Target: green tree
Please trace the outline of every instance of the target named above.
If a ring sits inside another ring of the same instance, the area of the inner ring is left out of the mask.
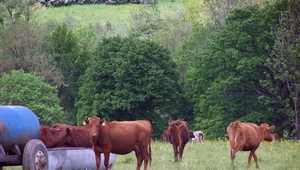
[[[260,91],[261,99],[270,105],[276,106],[276,107],[282,114],[278,122],[281,126],[285,128],[287,135],[295,135],[295,140],[300,140],[299,110],[300,96],[300,46],[300,21],[299,17],[300,9],[300,2],[294,0],[290,1],[285,0],[279,1],[270,10],[275,14],[273,20],[279,23],[279,27],[276,33],[276,40],[268,59],[266,65],[270,69],[265,72],[265,79],[261,79],[261,84],[268,90],[264,91]],[[295,128],[295,132],[291,130]]]
[[[1,75],[0,82],[0,105],[20,105],[25,106],[31,109],[38,117],[41,124],[50,126],[54,123],[60,122],[63,123],[65,122],[65,115],[62,109],[59,105],[60,100],[57,96],[57,91],[56,87],[50,85],[44,82],[44,78],[30,73],[26,73],[22,70],[12,70],[10,74],[4,73]]]
[[[161,137],[162,128],[154,128],[161,125],[162,118],[170,115],[178,117],[182,98],[180,94],[180,89],[178,83],[178,76],[176,72],[176,64],[171,60],[169,52],[161,46],[149,41],[145,41],[132,38],[128,38],[112,37],[104,40],[98,44],[93,57],[90,61],[90,66],[87,70],[82,78],[83,84],[80,88],[79,95],[79,99],[75,106],[78,108],[77,121],[81,122],[82,119],[92,115],[96,115],[104,119],[111,120],[128,120],[145,119],[150,120],[153,124],[153,129],[161,129],[161,131],[155,131],[157,137]],[[167,125],[168,119],[164,119],[165,125]]]
[[[234,10],[230,13],[225,26],[220,33],[213,37],[213,41],[208,41],[204,49],[197,55],[193,58],[192,67],[188,72],[187,81],[187,87],[190,93],[189,95],[194,105],[194,111],[197,117],[193,126],[206,132],[208,138],[212,138],[221,137],[225,135],[226,126],[232,121],[238,119],[244,121],[248,121],[256,123],[267,122],[273,124],[272,119],[277,116],[272,114],[271,110],[268,110],[264,104],[258,102],[257,97],[258,95],[254,89],[262,89],[263,87],[259,84],[259,80],[263,79],[263,74],[266,69],[264,65],[265,61],[268,56],[267,46],[272,46],[274,42],[271,35],[271,27],[269,23],[264,20],[264,11],[257,6],[252,6]]]
[[[76,124],[76,110],[74,106],[80,84],[78,80],[81,75],[83,75],[87,67],[87,62],[91,53],[89,44],[90,45],[85,36],[92,38],[96,35],[90,34],[92,33],[86,30],[85,34],[80,35],[81,40],[79,40],[73,30],[68,30],[66,23],[63,23],[55,28],[50,38],[50,42],[49,46],[51,51],[50,53],[54,56],[54,60],[58,69],[59,69],[63,75],[63,79],[64,83],[59,86],[59,97],[61,98],[63,107],[68,116],[69,124]]]

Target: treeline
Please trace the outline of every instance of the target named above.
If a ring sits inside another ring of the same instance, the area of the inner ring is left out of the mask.
[[[1,1],[0,18],[0,99],[0,105],[24,105],[33,110],[38,116],[42,124],[51,125],[57,122],[80,125],[83,118],[93,115],[109,120],[124,120],[147,119],[153,123],[153,138],[160,139],[163,130],[167,128],[168,121],[172,119],[182,119],[188,121],[190,129],[204,131],[208,139],[226,138],[226,127],[230,122],[238,119],[259,124],[265,122],[276,126],[275,132],[282,137],[300,139],[299,122],[299,89],[300,85],[299,68],[299,36],[300,30],[299,23],[300,3],[295,0],[258,1],[188,0],[180,3],[184,10],[178,10],[176,14],[162,18],[156,4],[147,6],[131,16],[132,25],[127,34],[121,36],[114,33],[104,34],[111,29],[72,28],[69,23],[58,23],[51,21],[40,24],[31,19],[35,3],[28,1]]]

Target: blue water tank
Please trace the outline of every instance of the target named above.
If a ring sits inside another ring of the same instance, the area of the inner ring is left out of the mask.
[[[14,148],[15,143],[20,149],[22,153],[25,146],[25,145],[29,140],[34,139],[39,139],[40,131],[40,125],[37,117],[31,110],[26,107],[22,106],[0,106],[0,143],[6,152],[13,148]]]

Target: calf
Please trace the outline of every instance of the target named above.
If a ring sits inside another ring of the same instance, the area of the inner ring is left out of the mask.
[[[47,148],[53,148],[57,147],[68,146],[67,141],[69,137],[70,131],[70,129],[57,129],[46,126],[40,126],[40,135],[39,139],[44,143]]]
[[[239,121],[234,121],[236,122],[232,122],[228,125],[227,130],[228,135],[230,144],[230,151],[232,164],[234,164],[234,161],[235,155],[239,150],[244,151],[250,151],[250,153],[248,157],[248,161],[247,168],[249,168],[252,157],[254,158],[256,164],[256,168],[259,168],[257,156],[255,152],[259,146],[262,141],[263,140],[271,134],[271,131],[275,129],[275,126],[270,126],[266,123],[261,124],[261,126],[257,126],[256,124],[250,123],[243,123]]]
[[[134,151],[137,159],[137,165],[136,170],[140,170],[143,160],[144,162],[144,170],[147,170],[148,163],[149,159],[151,162],[151,149],[150,145],[151,139],[152,127],[149,121],[145,120],[129,121],[119,121],[107,122],[95,116],[93,116],[83,121],[89,126],[91,143],[92,143],[92,147],[95,153],[97,169],[100,170],[100,153],[104,153],[104,164],[107,170],[109,169],[108,165],[110,152],[117,154],[127,154]]]
[[[58,129],[69,129],[70,133],[69,132],[70,137],[66,140],[68,146],[75,147],[81,147],[92,148],[92,145],[90,139],[90,134],[89,130],[87,126],[72,126],[65,124],[55,124],[51,127]]]
[[[182,157],[186,143],[188,143],[188,142],[190,138],[190,134],[188,129],[188,125],[186,121],[179,120],[176,120],[169,122],[169,125],[168,130],[170,134],[169,135],[169,142],[172,144],[174,153],[174,162],[180,162],[182,161]]]
[[[162,136],[163,134],[163,141],[165,142],[169,142],[169,131],[168,130],[164,130]]]

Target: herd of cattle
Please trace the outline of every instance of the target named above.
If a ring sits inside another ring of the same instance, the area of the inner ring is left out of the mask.
[[[109,154],[112,153],[124,155],[134,151],[137,159],[137,165],[136,169],[139,170],[144,161],[144,170],[147,170],[148,162],[151,162],[151,141],[152,127],[150,122],[146,120],[126,121],[116,121],[108,122],[97,117],[94,116],[82,121],[88,126],[72,126],[64,124],[55,124],[51,127],[45,126],[40,126],[40,140],[44,143],[47,148],[64,147],[81,147],[92,148],[95,154],[97,169],[100,170],[100,153],[104,153],[104,163],[106,170],[111,169],[111,165],[109,165]],[[234,161],[235,155],[239,150],[246,151],[250,151],[247,168],[248,167],[253,156],[256,164],[256,168],[259,168],[257,161],[259,161],[255,152],[263,140],[270,141],[274,141],[279,139],[278,135],[270,133],[275,129],[275,126],[269,126],[268,124],[264,123],[259,126],[255,124],[236,121],[229,124],[227,128],[228,138],[229,136],[231,159],[233,165]],[[190,139],[194,142],[204,143],[204,133],[200,131],[193,131],[188,129],[188,122],[181,120],[174,120],[169,123],[168,129],[163,132],[163,138],[165,142],[169,142],[172,144],[174,152],[174,162],[181,162],[184,149],[185,146]]]

